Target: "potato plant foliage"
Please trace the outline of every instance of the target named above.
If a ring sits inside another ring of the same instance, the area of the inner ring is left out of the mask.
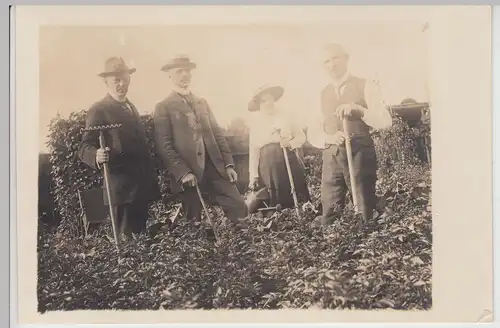
[[[151,151],[156,160],[158,177],[165,200],[151,206],[157,219],[149,223],[148,231],[125,244],[120,257],[114,247],[110,225],[104,224],[86,238],[81,235],[80,212],[76,191],[101,185],[103,178],[78,161],[76,153],[85,119],[85,111],[72,113],[68,119],[56,118],[51,122],[49,147],[51,154],[53,194],[63,222],[55,229],[39,223],[38,238],[38,311],[89,309],[173,309],[258,308],[269,309],[292,308],[368,309],[383,308],[427,310],[432,307],[431,287],[432,231],[431,198],[431,176],[429,164],[422,163],[416,153],[418,138],[429,138],[428,128],[410,128],[399,118],[394,118],[394,128],[374,135],[379,162],[379,180],[377,186],[379,215],[363,230],[356,229],[356,220],[350,208],[331,227],[321,228],[312,225],[315,214],[307,214],[297,217],[294,211],[286,210],[265,219],[252,215],[248,230],[236,232],[228,227],[218,207],[210,207],[219,235],[219,242],[216,246],[205,239],[204,228],[181,219],[173,230],[168,221],[176,209],[176,202],[170,199],[169,188],[164,178],[165,173],[154,151],[151,118],[145,117],[144,122],[150,138]],[[306,151],[307,177],[315,205],[319,205],[321,170],[321,155],[319,151]]]

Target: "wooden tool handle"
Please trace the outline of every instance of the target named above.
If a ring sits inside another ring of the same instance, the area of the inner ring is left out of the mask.
[[[352,154],[351,141],[348,130],[347,120],[344,117],[343,122],[343,128],[345,136],[345,141],[346,149],[348,164],[349,174],[350,178],[351,190],[353,201],[354,208],[356,213],[359,213],[357,193],[354,176],[354,171]]]
[[[291,187],[291,190],[293,198],[297,216],[300,217],[299,209],[298,205],[298,201],[295,188],[294,181],[290,166],[287,150],[286,148],[283,148],[283,152],[287,171]]]
[[[105,131],[101,130],[99,132],[99,140],[100,148],[104,149],[106,146],[105,141],[104,132]]]
[[[117,249],[120,250],[120,243],[118,233],[117,223],[115,215],[114,206],[111,193],[109,181],[109,167],[107,162],[103,163],[104,179],[107,187],[106,189],[108,200],[110,215],[111,221],[112,223],[113,233]],[[104,131],[100,130],[99,139],[100,147],[104,149],[105,147]]]

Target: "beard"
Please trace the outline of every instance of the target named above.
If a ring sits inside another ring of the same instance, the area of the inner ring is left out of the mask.
[[[128,92],[128,88],[127,87],[123,87],[121,88],[117,88],[115,92],[120,95],[124,95]]]

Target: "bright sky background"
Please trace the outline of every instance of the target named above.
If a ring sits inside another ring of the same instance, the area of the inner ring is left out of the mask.
[[[47,125],[58,112],[66,118],[70,112],[86,108],[106,94],[104,83],[96,76],[103,69],[104,61],[111,56],[121,56],[132,66],[138,69],[133,75],[128,98],[135,103],[141,113],[151,113],[156,103],[166,97],[170,91],[168,76],[159,69],[172,55],[180,53],[187,54],[199,65],[193,73],[193,92],[207,99],[220,124],[225,126],[235,117],[248,118],[247,105],[254,90],[263,84],[279,84],[285,88],[285,94],[278,104],[292,114],[298,120],[303,122],[319,109],[320,91],[329,81],[319,59],[319,52],[322,46],[329,42],[340,42],[351,54],[350,67],[353,74],[363,77],[377,79],[380,83],[382,93],[388,104],[398,104],[405,98],[410,97],[420,101],[428,101],[427,78],[427,32],[423,32],[424,22],[360,22],[347,23],[343,22],[338,24],[306,25],[301,24],[287,25],[184,26],[100,27],[71,27],[63,26],[43,27],[40,31],[40,151],[46,151]]]

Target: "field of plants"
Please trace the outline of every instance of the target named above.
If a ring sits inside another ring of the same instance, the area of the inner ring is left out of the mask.
[[[158,165],[158,173],[165,199],[152,207],[157,219],[150,222],[147,232],[126,243],[119,255],[114,245],[110,226],[105,224],[87,237],[82,236],[76,190],[98,186],[103,179],[76,160],[75,151],[79,141],[79,129],[84,123],[84,112],[77,112],[68,119],[57,118],[52,122],[50,135],[52,191],[57,208],[61,216],[61,222],[56,228],[39,222],[38,247],[38,310],[42,312],[60,310],[95,309],[180,309],[254,308],[269,309],[292,308],[368,309],[381,308],[429,310],[432,306],[432,233],[431,174],[430,165],[422,162],[416,154],[417,140],[428,130],[410,127],[398,118],[391,130],[375,135],[380,166],[377,193],[380,199],[377,217],[361,230],[356,228],[356,220],[350,209],[331,226],[322,228],[312,224],[315,214],[297,216],[294,211],[285,210],[269,218],[251,217],[249,229],[233,231],[227,227],[218,207],[210,207],[216,222],[219,239],[216,246],[205,237],[204,228],[182,219],[172,228],[169,220],[175,213],[178,203],[169,197],[168,186],[162,178],[165,172]],[[312,153],[305,156],[308,180],[315,206],[319,206],[321,167],[321,154]],[[146,127],[150,127],[150,120],[145,120]]]

